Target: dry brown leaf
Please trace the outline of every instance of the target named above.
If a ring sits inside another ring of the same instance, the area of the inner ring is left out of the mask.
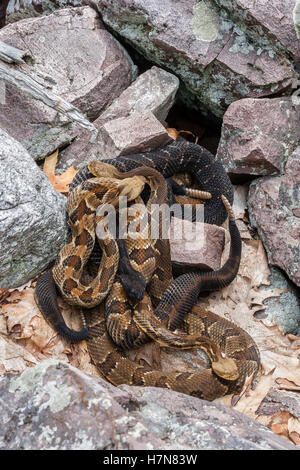
[[[38,361],[26,348],[20,345],[16,344],[11,340],[0,335],[0,375],[7,373],[19,373],[23,371],[29,367],[36,365]]]
[[[169,135],[175,140],[177,140],[177,139],[179,135],[179,130],[178,132],[176,128],[168,128],[166,129]]]
[[[290,440],[296,445],[300,445],[300,435],[296,432],[290,432],[289,435]]]
[[[289,418],[288,423],[288,429],[289,437],[292,442],[297,445],[300,445],[300,423],[299,419],[298,419],[293,416]]]
[[[137,349],[129,350],[127,353],[127,357],[131,360],[138,363],[152,367],[156,369],[161,369],[161,349],[159,343],[150,342]]]
[[[194,137],[196,143],[198,142],[198,138],[193,132],[186,130],[181,130],[179,131],[175,128],[168,128],[166,129],[169,135],[175,140],[180,136],[178,135],[185,134],[190,135]]]
[[[15,290],[7,297],[4,304],[0,306],[0,337],[5,354],[1,354],[0,367],[0,374],[6,371],[19,372],[23,371],[27,366],[31,366],[43,359],[51,357],[61,359],[79,367],[86,372],[92,374],[97,375],[97,370],[91,363],[87,348],[86,342],[82,342],[78,345],[72,345],[60,337],[45,320],[38,308],[34,299],[34,284],[32,286],[21,291]],[[81,321],[77,311],[59,300],[59,304],[67,324],[74,329],[81,329]]]
[[[10,295],[10,291],[8,289],[2,288],[0,290],[0,304],[6,303],[5,302],[6,298]]]
[[[278,412],[272,416],[271,422],[269,428],[275,433],[282,436],[283,437],[288,438],[288,433],[289,435],[288,428],[288,422],[291,416],[289,412]]]
[[[295,391],[300,391],[300,384],[298,385],[295,383],[289,380],[282,378],[277,378],[276,381],[277,385],[278,383],[278,387],[280,390]]]
[[[58,149],[53,154],[46,157],[44,162],[43,171],[46,175],[56,191],[66,194],[69,192],[69,186],[77,172],[73,166],[69,167],[65,172],[60,175],[55,175],[55,168],[57,163],[58,155]]]

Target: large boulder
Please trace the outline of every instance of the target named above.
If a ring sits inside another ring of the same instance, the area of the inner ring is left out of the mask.
[[[296,75],[290,55],[274,35],[269,26],[265,24],[266,33],[256,25],[256,20],[246,24],[224,7],[224,2],[207,0],[200,2],[196,0],[172,0],[156,1],[132,0],[124,2],[119,0],[96,0],[91,3],[97,5],[104,22],[149,60],[175,73],[183,81],[182,96],[189,105],[208,113],[221,117],[230,103],[244,97],[263,97],[279,93],[291,86]],[[281,22],[292,24],[291,8],[287,7],[282,11]],[[289,39],[293,36],[296,41],[295,30],[291,28]],[[269,8],[270,15],[279,15],[274,11]]]
[[[0,251],[0,287],[10,288],[20,286],[41,272],[56,256],[65,241],[66,235],[65,197],[54,190],[48,180],[21,144],[8,135],[4,130],[0,129],[0,236],[1,240]]]
[[[224,450],[294,450],[298,447],[279,437],[263,426],[258,424],[239,412],[216,403],[209,402],[164,389],[147,387],[131,387],[126,385],[115,387],[101,379],[86,374],[62,361],[50,359],[40,363],[17,376],[3,376],[0,380],[0,390],[2,401],[2,408],[0,416],[0,449],[87,450]],[[104,455],[99,462],[106,463]]]
[[[223,118],[222,133],[217,153],[217,157],[231,175],[252,175],[263,176],[283,173],[286,161],[300,143],[299,125],[300,117],[300,106],[294,106],[291,98],[254,99],[249,98],[234,102],[230,105]]]
[[[96,119],[105,108],[128,87],[136,75],[136,69],[125,50],[105,28],[94,10],[88,7],[61,9],[48,16],[26,19],[4,27],[0,32],[0,40],[12,46],[30,51],[30,59],[14,67],[49,88],[58,96],[69,102],[92,120]],[[56,149],[69,143],[75,137],[72,129],[73,121],[41,102],[25,96],[19,90],[7,84],[5,107],[1,107],[0,118],[2,128],[24,145],[34,159],[45,157]]]
[[[300,147],[298,147],[288,160],[285,169],[285,174],[277,177],[267,177],[258,179],[251,183],[249,194],[249,209],[251,225],[257,228],[259,236],[263,242],[267,252],[269,263],[282,269],[294,283],[300,286],[300,171]]]

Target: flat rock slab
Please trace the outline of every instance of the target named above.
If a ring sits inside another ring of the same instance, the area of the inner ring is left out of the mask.
[[[3,405],[0,417],[0,449],[99,450],[142,450],[213,450],[296,450],[298,447],[275,435],[268,429],[256,423],[244,415],[232,409],[175,392],[159,388],[122,386],[117,388],[101,379],[86,374],[62,361],[50,359],[40,363],[17,376],[7,375],[0,378],[0,391]]]
[[[273,37],[273,34],[259,36],[252,33],[252,25],[243,30],[239,27],[240,19],[235,21],[225,8],[220,8],[215,2],[208,0],[200,2],[196,0],[166,0],[162,2],[155,1],[133,0],[124,2],[119,0],[95,0],[104,22],[112,28],[149,60],[175,73],[182,81],[184,85],[181,89],[181,96],[189,106],[193,106],[205,113],[209,113],[221,117],[231,102],[247,97],[263,97],[277,93],[291,86],[292,80],[296,78],[293,62]],[[279,48],[281,61],[278,60]]]
[[[0,250],[0,287],[10,288],[20,286],[41,272],[55,258],[65,241],[67,231],[65,209],[66,198],[54,190],[46,177],[41,171],[24,148],[4,131],[0,128],[0,237],[1,241]]]
[[[151,121],[153,124],[146,132],[140,123],[140,132],[145,135],[142,140],[149,146],[150,144],[154,149],[154,143],[151,144],[152,137],[152,133],[156,134],[160,123],[164,122],[170,109],[174,102],[179,85],[179,81],[177,77],[170,73],[155,66],[142,74],[127,88],[120,95],[93,123],[98,131],[98,135],[95,139],[91,132],[77,128],[76,130],[78,134],[74,141],[60,156],[58,168],[65,169],[72,164],[77,167],[92,159],[102,159],[108,157],[106,152],[112,152],[115,157],[117,154],[114,149],[114,145],[112,148],[106,147],[107,137],[107,129],[114,127],[117,129],[116,124],[125,125],[128,129],[128,136],[130,133],[130,120],[135,119],[130,116],[139,114],[147,116],[149,112],[153,114]],[[147,131],[149,134],[149,140],[145,139]],[[168,139],[165,130],[165,144]],[[127,136],[126,141],[130,148],[130,143]],[[123,153],[131,153],[123,148]],[[125,118],[130,119],[126,125]],[[157,142],[156,146],[162,145]],[[114,124],[110,122],[114,120]],[[136,149],[140,148],[136,145]]]
[[[112,158],[123,155],[141,152],[148,151],[166,144],[173,140],[169,135],[165,128],[156,118],[151,111],[141,113],[134,113],[127,117],[112,120],[103,125],[101,129],[101,148],[100,141],[97,150],[98,159],[100,155],[104,158]]]
[[[260,237],[266,249],[268,257],[269,263],[280,268],[285,271],[288,276],[296,285],[300,286],[300,147],[298,147],[288,160],[285,169],[285,175],[276,177],[267,177],[256,180],[251,184],[249,194],[249,209],[251,225],[257,228]]]
[[[136,69],[128,55],[119,43],[107,32],[95,11],[89,7],[63,9],[45,17],[26,19],[4,27],[0,32],[0,40],[12,46],[30,51],[31,58],[26,63],[15,67],[50,89],[59,96],[69,102],[92,120],[97,118],[102,111],[129,85],[135,77]],[[7,84],[5,104],[0,111],[0,118],[2,127],[25,146],[34,159],[45,157],[57,148],[70,142],[74,136],[72,129],[73,122],[60,115],[55,109],[51,109],[40,102],[24,96],[21,92]]]
[[[300,119],[300,106],[294,106],[292,99],[288,98],[258,99],[252,99],[248,98],[234,102],[230,105],[223,118],[222,133],[217,153],[217,157],[231,175],[258,175],[263,176],[283,173],[286,162],[288,158],[300,143],[299,125]]]
[[[171,235],[170,239],[171,257],[172,262],[197,266],[202,265],[208,268],[215,270],[220,268],[222,254],[225,242],[225,231],[222,227],[198,222],[193,223],[187,220],[183,220],[173,217],[171,220],[170,231]]]

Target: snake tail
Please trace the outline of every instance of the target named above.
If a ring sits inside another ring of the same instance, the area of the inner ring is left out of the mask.
[[[38,280],[35,289],[35,300],[44,317],[52,327],[54,327],[57,332],[69,341],[75,343],[86,339],[88,335],[88,329],[85,324],[80,331],[72,330],[66,325],[58,304],[57,297],[56,287],[51,270],[42,274]]]

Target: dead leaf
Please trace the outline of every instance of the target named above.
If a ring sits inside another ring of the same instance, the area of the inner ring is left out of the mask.
[[[58,149],[53,154],[45,158],[43,169],[43,171],[46,175],[56,191],[66,194],[69,192],[69,186],[77,172],[73,166],[69,167],[65,172],[60,175],[55,175],[55,168],[57,163],[58,155]]]
[[[292,442],[296,445],[300,445],[300,435],[296,432],[293,432],[289,433],[289,436]]]
[[[0,304],[4,303],[6,299],[10,294],[10,291],[8,289],[2,288],[0,290]]]
[[[288,438],[289,433],[288,430],[288,422],[291,416],[289,412],[278,412],[272,416],[271,422],[269,428],[275,433],[283,437]]]
[[[169,135],[175,140],[177,140],[177,139],[179,135],[179,133],[176,128],[168,128],[166,129]]]
[[[279,386],[278,388],[281,390],[296,391],[300,391],[300,384],[298,385],[295,383],[289,380],[282,378],[278,378],[277,377],[276,382]]]
[[[199,142],[198,141],[198,136],[196,136],[193,132],[186,130],[179,130],[179,131],[175,128],[168,128],[166,129],[169,135],[175,140],[180,136],[178,135],[184,134],[191,135],[195,139],[195,143]]]
[[[13,290],[5,300],[4,304],[0,306],[0,345],[0,374],[6,372],[22,372],[25,368],[36,364],[41,360],[51,357],[64,360],[80,368],[90,374],[98,375],[96,367],[92,365],[85,340],[79,344],[71,344],[60,337],[46,321],[36,305],[34,298],[34,283],[21,291]],[[74,308],[69,306],[59,299],[59,304],[67,325],[74,329],[81,329],[81,320],[78,313]]]

